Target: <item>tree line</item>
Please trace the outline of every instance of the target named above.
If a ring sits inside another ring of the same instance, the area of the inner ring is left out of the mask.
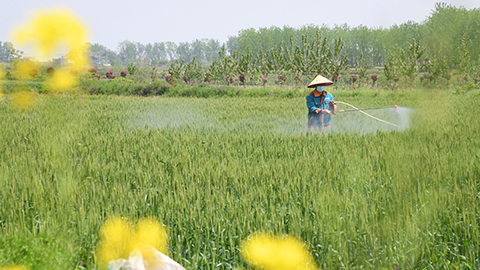
[[[90,53],[92,57],[97,63],[102,64],[122,65],[135,64],[154,66],[165,64],[173,60],[179,59],[187,62],[191,61],[194,57],[198,60],[204,62],[212,62],[217,54],[221,46],[220,41],[213,39],[198,39],[191,42],[181,42],[177,44],[173,42],[159,42],[144,44],[138,42],[134,42],[126,40],[119,43],[116,52],[111,50],[100,44],[96,43],[90,45]]]
[[[457,7],[443,3],[437,3],[429,16],[421,23],[409,21],[399,25],[394,25],[388,28],[379,27],[371,28],[364,26],[351,27],[345,24],[332,27],[311,25],[295,28],[287,26],[253,29],[254,28],[240,30],[237,36],[230,36],[226,43],[222,44],[216,39],[198,39],[191,42],[160,42],[144,44],[126,40],[119,43],[116,51],[97,43],[89,45],[89,53],[96,64],[124,65],[135,64],[157,66],[178,60],[187,63],[193,60],[211,63],[215,61],[224,45],[228,56],[233,56],[234,51],[239,55],[247,55],[251,53],[255,58],[274,48],[286,48],[291,52],[295,51],[297,47],[303,48],[305,43],[315,44],[319,32],[333,51],[335,40],[342,39],[344,43],[342,54],[347,60],[346,64],[350,67],[354,67],[360,63],[372,67],[385,65],[393,48],[408,51],[413,39],[425,48],[424,55],[434,55],[440,59],[444,59],[449,68],[455,68],[455,62],[462,44],[462,40],[466,39],[471,44],[480,44],[480,9],[468,9],[461,7]],[[0,42],[0,62],[7,62],[11,60],[13,47],[11,42]],[[480,54],[480,46],[468,46],[468,53],[473,61],[477,61]]]
[[[311,43],[315,40],[317,30],[330,40],[340,37],[345,41],[345,47],[343,53],[348,56],[348,65],[353,68],[359,60],[363,58],[372,66],[383,66],[391,49],[396,46],[406,51],[413,39],[419,42],[426,48],[425,53],[433,53],[441,58],[446,57],[449,68],[455,65],[454,60],[458,54],[463,37],[469,39],[471,44],[480,44],[480,9],[473,9],[469,10],[462,7],[456,7],[443,3],[437,3],[429,16],[421,23],[409,21],[399,25],[394,25],[388,28],[370,28],[363,26],[351,27],[345,24],[332,27],[309,25],[299,28],[287,27],[289,26],[253,29],[253,28],[241,30],[236,38],[237,47],[233,48],[244,54],[249,50],[255,52],[264,51],[274,47],[283,46],[293,48],[303,43],[302,37],[306,35]],[[478,60],[480,53],[480,46],[470,46],[469,52],[473,60]]]
[[[229,38],[230,49],[224,45],[215,60],[206,72],[195,60],[187,63],[177,60],[171,64],[168,73],[172,80],[183,80],[187,83],[203,81],[220,80],[226,84],[233,83],[237,76],[243,85],[250,84],[265,84],[270,75],[275,75],[277,84],[305,84],[305,79],[310,80],[319,73],[336,81],[342,72],[349,67],[355,69],[348,80],[354,83],[358,80],[369,81],[367,70],[376,67],[383,69],[386,80],[393,87],[403,77],[407,84],[412,84],[421,72],[420,81],[427,80],[436,85],[439,80],[449,81],[452,77],[451,69],[455,69],[461,80],[467,82],[472,78],[476,85],[480,77],[480,47],[471,44],[480,44],[480,9],[467,10],[439,3],[423,23],[408,22],[388,29],[369,29],[362,26],[351,28],[345,25],[332,28],[309,25],[298,29],[287,27],[276,27],[241,30],[238,37]],[[371,78],[374,84],[378,77],[375,73]]]

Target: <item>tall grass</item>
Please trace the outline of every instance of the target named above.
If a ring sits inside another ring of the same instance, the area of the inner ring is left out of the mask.
[[[351,133],[323,134],[284,131],[279,125],[306,119],[305,98],[226,98],[204,99],[193,98],[71,97],[41,96],[33,109],[24,112],[13,109],[8,98],[0,102],[0,264],[23,264],[35,269],[93,268],[100,225],[110,216],[119,215],[134,221],[146,216],[159,218],[168,228],[170,256],[188,269],[229,269],[247,267],[240,257],[239,243],[252,233],[258,231],[293,235],[305,241],[322,269],[342,269],[413,267],[435,269],[456,267],[474,268],[479,266],[480,186],[479,182],[480,128],[478,97],[451,96],[441,92],[380,94],[373,97],[343,95],[342,100],[362,106],[396,105],[416,108],[412,127],[402,132]]]

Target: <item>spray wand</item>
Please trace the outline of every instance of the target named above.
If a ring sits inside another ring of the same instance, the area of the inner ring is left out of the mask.
[[[337,113],[342,112],[349,112],[362,111],[369,110],[382,109],[393,108],[397,109],[399,107],[396,105],[392,106],[377,107],[367,108],[352,109],[346,110],[338,110],[336,111]]]
[[[366,108],[358,108],[352,105],[345,102],[340,101],[336,101],[336,103],[343,104],[352,108],[354,109],[346,110],[337,110],[337,114],[339,112],[352,112],[357,111],[373,119],[399,128],[399,126],[387,121],[380,119],[369,114],[363,111],[366,110],[380,109],[387,108],[393,108],[397,109],[398,107],[397,105],[391,106],[380,107]]]

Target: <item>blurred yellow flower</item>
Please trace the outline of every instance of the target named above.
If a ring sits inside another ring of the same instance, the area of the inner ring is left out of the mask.
[[[88,58],[82,44],[86,43],[88,39],[88,33],[87,28],[78,17],[73,14],[69,9],[63,8],[48,10],[40,10],[36,12],[29,21],[15,28],[12,32],[12,37],[15,43],[22,46],[32,43],[34,44],[35,53],[47,57],[51,57],[65,46],[67,50],[72,52],[68,59],[73,62],[76,67],[88,64]]]
[[[102,241],[99,248],[97,256],[100,263],[103,264],[107,264],[111,259],[125,258],[129,253],[127,249],[129,243],[133,233],[131,227],[127,222],[122,219],[117,217],[109,220],[104,224],[101,230],[101,237]]]
[[[90,65],[90,59],[88,54],[89,48],[90,47],[86,44],[81,44],[81,45],[74,47],[72,47],[68,55],[68,58],[70,62],[70,65],[76,67],[81,67],[85,66]]]
[[[19,79],[29,79],[38,75],[39,71],[34,62],[32,61],[27,60],[23,60],[18,62],[17,62],[14,67],[15,76]]]
[[[145,218],[140,220],[137,224],[136,234],[135,235],[133,245],[133,249],[140,248],[141,244],[143,244],[151,246],[165,254],[167,253],[167,236],[165,228],[161,223],[153,219],[149,218]]]
[[[29,91],[22,91],[13,95],[12,102],[13,106],[17,109],[25,110],[29,109],[33,107],[35,102],[35,97],[33,93]]]
[[[49,78],[48,79],[46,83],[47,88],[59,92],[68,90],[75,86],[78,80],[76,76],[69,70],[65,68],[63,68],[55,71],[54,75]]]
[[[154,259],[154,251],[150,247],[150,246],[164,253],[167,253],[167,235],[163,224],[153,219],[148,218],[142,219],[137,223],[136,231],[134,231],[132,225],[119,217],[108,220],[101,229],[101,237],[102,241],[97,251],[97,257],[100,264],[108,264],[109,261],[121,258],[127,258],[132,251],[137,250],[141,251],[145,260]]]
[[[4,75],[5,75],[2,69],[0,67],[0,80],[3,79]]]
[[[297,269],[305,270],[316,269],[314,260],[307,250],[302,242],[293,237],[289,236],[280,237],[270,236],[264,233],[261,233],[253,236],[242,244],[241,248],[242,256],[248,263],[257,268],[268,270],[292,270]]]

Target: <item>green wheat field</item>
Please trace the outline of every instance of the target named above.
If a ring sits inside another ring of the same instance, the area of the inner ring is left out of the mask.
[[[253,233],[260,231],[292,235],[304,241],[321,269],[457,269],[478,269],[480,265],[480,95],[457,96],[432,90],[392,93],[333,93],[335,98],[362,107],[397,105],[412,110],[409,127],[401,130],[382,126],[359,115],[333,116],[337,129],[325,134],[306,132],[306,113],[305,98],[160,98],[97,96],[38,96],[32,110],[19,110],[12,107],[9,96],[0,101],[0,265],[21,264],[33,269],[97,269],[95,254],[101,225],[108,217],[119,216],[134,221],[144,217],[155,217],[166,225],[169,237],[169,256],[188,269],[250,269],[240,256],[240,243]],[[345,131],[342,126],[351,126],[358,131]]]

